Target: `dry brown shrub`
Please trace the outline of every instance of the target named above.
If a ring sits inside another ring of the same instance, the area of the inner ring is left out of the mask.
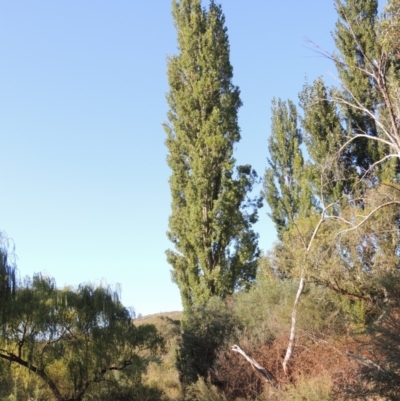
[[[264,384],[254,372],[250,364],[240,355],[232,351],[227,347],[219,352],[213,374],[213,379],[223,390],[229,399],[233,399],[241,397],[255,397],[263,392],[265,388]],[[238,345],[251,357],[271,372],[280,383],[279,379],[283,377],[283,372],[281,364],[283,352],[285,351],[285,345],[278,340],[259,346],[252,344],[245,338],[238,341]]]
[[[354,378],[358,368],[357,363],[348,358],[345,353],[346,350],[354,350],[357,346],[351,339],[339,341],[327,340],[304,333],[298,336],[296,346],[290,366],[289,374],[285,375],[282,368],[282,363],[287,345],[287,337],[281,336],[270,343],[257,346],[251,344],[245,339],[240,340],[238,345],[251,357],[273,374],[277,381],[276,389],[282,389],[288,386],[294,386],[298,383],[312,378],[329,377],[332,383],[332,391],[338,393],[343,386],[350,385]],[[219,352],[216,364],[213,373],[213,381],[219,385],[228,399],[233,400],[240,397],[245,398],[254,398],[261,394],[267,387],[254,372],[249,362],[240,355],[232,351],[227,347]]]

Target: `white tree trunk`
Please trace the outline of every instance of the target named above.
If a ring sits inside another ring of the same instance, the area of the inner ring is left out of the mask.
[[[296,296],[293,307],[292,313],[290,334],[289,343],[287,348],[285,357],[282,364],[285,374],[288,374],[287,368],[287,364],[291,357],[293,350],[295,339],[296,319],[298,303],[299,303],[300,297],[304,290],[305,284],[305,278],[303,273],[300,279],[298,290]]]

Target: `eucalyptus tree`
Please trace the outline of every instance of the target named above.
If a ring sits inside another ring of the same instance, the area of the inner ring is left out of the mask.
[[[312,175],[308,178],[313,194],[320,201],[321,217],[316,219],[307,241],[301,240],[304,250],[304,258],[301,262],[299,289],[294,303],[290,339],[283,365],[285,371],[291,357],[294,344],[297,306],[307,277],[312,274],[330,288],[343,294],[365,300],[367,304],[377,303],[387,297],[384,288],[370,282],[383,269],[396,270],[398,265],[399,245],[399,215],[397,209],[400,204],[399,169],[400,145],[400,88],[398,32],[399,22],[398,0],[390,0],[382,16],[378,17],[378,2],[374,0],[335,0],[338,18],[334,37],[338,53],[329,56],[335,62],[339,75],[339,88],[327,89],[321,79],[305,89],[299,98],[304,111],[302,122]],[[298,211],[298,198],[294,197],[290,207],[283,208],[285,221],[291,221]],[[305,222],[298,222],[280,237],[284,240],[297,234],[302,225],[309,225],[310,220]],[[281,153],[290,151],[290,147],[281,146]],[[294,172],[294,158],[289,163]],[[283,191],[275,191],[281,197]],[[298,193],[294,185],[293,191]]]
[[[167,250],[167,258],[172,267],[173,279],[179,287],[184,307],[205,302],[213,295],[224,297],[238,288],[247,287],[255,277],[258,251],[256,234],[251,227],[257,220],[257,211],[262,199],[249,199],[248,195],[257,179],[255,171],[248,165],[235,167],[234,146],[240,139],[240,130],[238,124],[238,110],[241,105],[239,88],[232,83],[233,71],[229,58],[229,44],[225,19],[220,5],[211,0],[208,9],[203,8],[200,0],[173,1],[173,16],[178,37],[179,54],[168,58],[168,78],[170,90],[167,98],[170,109],[168,115],[169,123],[164,125],[167,136],[166,144],[169,152],[167,160],[172,172],[170,183],[172,199],[172,213],[169,220],[168,236],[176,250]]]

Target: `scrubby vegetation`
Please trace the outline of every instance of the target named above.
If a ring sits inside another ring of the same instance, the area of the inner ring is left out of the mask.
[[[392,304],[383,308],[386,314],[372,317],[359,301],[336,293],[318,284],[310,284],[302,299],[298,312],[296,344],[289,366],[289,373],[285,375],[282,365],[287,346],[293,302],[297,290],[296,283],[290,279],[277,277],[269,268],[268,263],[261,263],[257,282],[249,291],[236,294],[224,300],[213,298],[186,317],[182,315],[181,332],[169,329],[162,317],[156,325],[165,332],[172,346],[164,357],[164,362],[148,370],[145,381],[155,384],[168,400],[294,400],[399,399],[398,378],[398,284],[400,279],[397,274],[380,278],[390,294]],[[247,354],[272,373],[276,380],[275,385],[268,385],[259,378],[247,360],[232,350],[232,344],[237,344]],[[178,321],[167,323],[177,329]],[[177,354],[175,365],[179,373],[179,378],[172,362]]]
[[[233,85],[227,33],[222,8],[212,0],[208,9],[202,8],[200,0],[173,1],[173,14],[178,32],[180,54],[168,60],[170,125],[165,125],[171,170],[172,211],[169,235],[175,249],[166,252],[182,296],[184,312],[139,320],[120,303],[118,293],[107,287],[84,284],[76,288],[57,288],[53,279],[39,275],[19,281],[4,237],[0,238],[0,396],[1,400],[96,401],[106,400],[193,401],[400,400],[400,50],[399,46],[400,0],[390,0],[379,17],[377,0],[335,0],[338,18],[334,36],[338,53],[328,54],[338,70],[339,86],[329,88],[321,78],[305,86],[299,95],[301,112],[292,101],[273,100],[268,165],[264,178],[263,195],[278,233],[278,242],[261,256],[253,226],[257,219],[260,197],[248,197],[258,177],[249,165],[234,167],[233,146],[240,138],[236,111],[241,105],[238,88]]]

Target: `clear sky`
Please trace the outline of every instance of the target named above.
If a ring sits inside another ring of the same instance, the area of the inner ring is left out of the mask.
[[[58,286],[77,285],[82,282],[122,284],[122,303],[143,314],[181,309],[179,291],[170,279],[170,268],[165,259],[165,251],[170,245],[166,237],[170,212],[169,169],[166,163],[165,134],[162,127],[167,111],[165,95],[168,90],[166,71],[166,56],[177,52],[170,0],[89,0],[83,1],[20,0],[0,2],[0,144],[1,154],[0,185],[0,227],[15,243],[20,277],[38,272],[54,277]],[[331,52],[334,48],[331,35],[336,19],[332,0],[273,1],[257,0],[222,0],[231,47],[231,62],[234,68],[234,83],[240,87],[243,106],[238,114],[243,139],[236,145],[236,157],[239,164],[251,163],[261,176],[267,164],[267,140],[270,128],[270,109],[272,97],[296,99],[307,77],[310,82],[320,75],[328,76],[335,68],[309,48],[307,37]],[[275,231],[264,206],[260,211],[260,221],[256,226],[262,250],[267,251],[275,239]]]

